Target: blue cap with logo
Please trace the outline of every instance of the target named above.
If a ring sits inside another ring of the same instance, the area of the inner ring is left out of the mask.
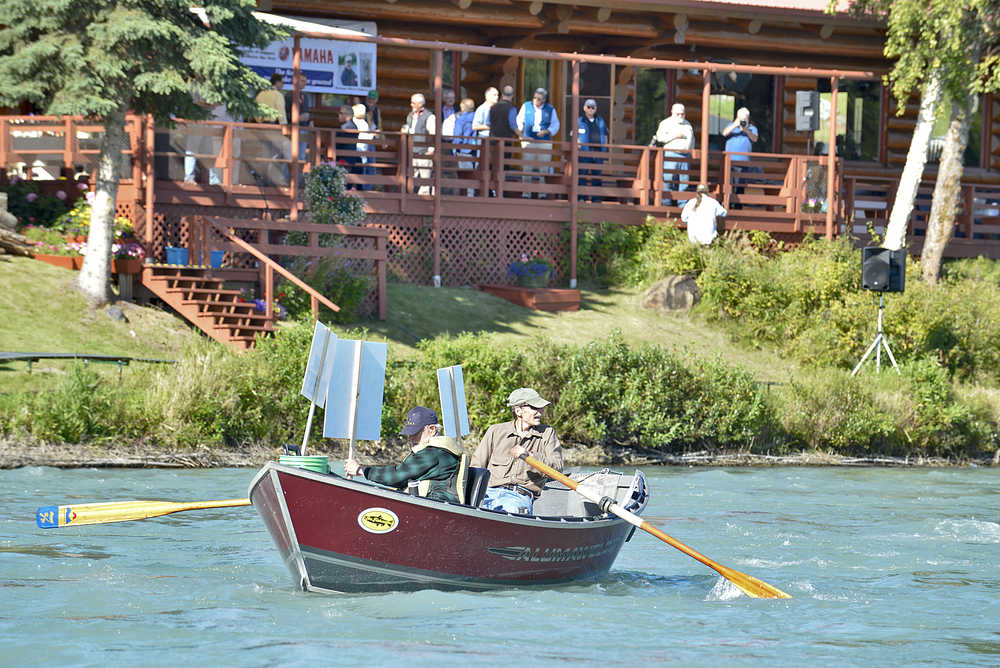
[[[431,409],[421,406],[417,406],[410,410],[407,415],[405,424],[400,433],[407,436],[411,436],[419,433],[424,427],[438,422],[436,413]]]

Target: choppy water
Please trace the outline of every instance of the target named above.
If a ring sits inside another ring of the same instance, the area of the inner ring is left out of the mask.
[[[987,469],[909,470],[865,469],[646,469],[654,495],[644,516],[669,534],[723,564],[758,577],[793,594],[791,601],[752,600],[737,594],[710,569],[641,531],[625,546],[609,576],[600,583],[549,589],[470,593],[423,592],[329,597],[297,591],[253,508],[195,511],[135,522],[44,530],[34,527],[34,510],[42,505],[149,498],[192,501],[244,496],[253,471],[67,470],[30,468],[0,472],[0,666],[538,665],[552,663],[643,666],[658,663],[681,665],[999,665],[1000,657],[1000,471]]]

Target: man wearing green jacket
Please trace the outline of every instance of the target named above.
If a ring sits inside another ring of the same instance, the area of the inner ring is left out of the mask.
[[[431,499],[459,503],[456,485],[462,451],[455,438],[441,435],[436,413],[429,408],[418,406],[410,410],[401,434],[410,438],[412,452],[398,465],[370,466],[360,466],[356,460],[348,459],[345,463],[345,471],[348,476],[360,476],[370,481],[399,489],[405,489],[410,481],[419,481],[420,495]]]

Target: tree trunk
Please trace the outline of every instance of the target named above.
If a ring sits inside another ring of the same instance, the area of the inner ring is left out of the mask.
[[[124,127],[126,108],[122,107],[104,119],[105,132],[102,139],[98,164],[95,197],[92,207],[90,225],[87,242],[87,251],[76,285],[92,308],[99,308],[111,300],[110,281],[111,257],[115,211],[122,158],[122,151],[126,149],[128,140]]]
[[[944,248],[952,237],[960,203],[961,181],[964,169],[963,158],[968,141],[971,121],[977,102],[976,96],[970,94],[966,103],[953,102],[951,106],[951,117],[941,157],[921,260],[922,279],[928,283],[935,284],[938,280]]]
[[[903,171],[901,175],[883,244],[886,249],[897,250],[904,247],[909,220],[913,209],[915,198],[925,166],[929,142],[934,123],[936,109],[942,94],[942,89],[939,76],[935,73],[927,83],[922,93],[920,110]]]

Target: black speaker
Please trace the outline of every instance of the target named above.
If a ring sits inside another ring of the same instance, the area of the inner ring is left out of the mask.
[[[795,112],[796,131],[814,131],[819,129],[820,125],[820,97],[818,91],[796,91],[796,114]]]
[[[862,251],[862,289],[884,292],[903,292],[905,285],[905,271],[906,253],[905,249],[891,250],[879,247],[864,247]]]

